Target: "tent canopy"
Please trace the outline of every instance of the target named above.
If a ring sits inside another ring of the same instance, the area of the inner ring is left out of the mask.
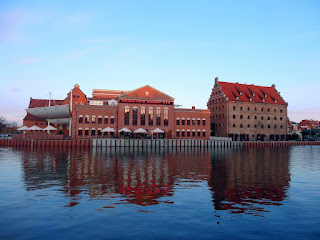
[[[146,130],[142,128],[139,128],[135,130],[134,133],[142,133],[146,134],[148,132]]]
[[[35,125],[31,127],[30,126],[29,130],[41,130],[43,129]]]
[[[164,133],[164,131],[159,128],[157,128],[153,130],[152,129],[151,133]]]
[[[107,127],[102,130],[100,131],[103,132],[115,132],[115,130],[113,128]]]
[[[19,131],[29,130],[29,128],[25,126],[23,126],[17,129]]]
[[[58,130],[58,129],[52,126],[48,126],[42,130],[46,131],[45,130],[49,131],[54,130]]]
[[[125,127],[121,129],[117,132],[120,132],[131,133],[132,131]]]

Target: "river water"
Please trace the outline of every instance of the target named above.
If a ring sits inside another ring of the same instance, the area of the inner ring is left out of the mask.
[[[320,146],[293,146],[286,148],[217,149],[160,149],[156,150],[131,148],[78,150],[54,149],[31,150],[20,148],[0,148],[0,239],[320,239]]]

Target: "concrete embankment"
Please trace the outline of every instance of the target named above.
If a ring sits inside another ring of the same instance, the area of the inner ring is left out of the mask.
[[[85,147],[89,148],[94,147],[146,147],[157,148],[161,147],[174,148],[193,147],[208,148],[219,148],[260,147],[285,147],[290,146],[313,145],[320,145],[320,142],[293,142],[282,141],[276,142],[247,142],[225,141],[202,140],[196,139],[83,139],[61,140],[27,140],[5,139],[0,139],[0,147],[13,147],[18,146],[32,148],[44,148],[55,147],[66,148]]]

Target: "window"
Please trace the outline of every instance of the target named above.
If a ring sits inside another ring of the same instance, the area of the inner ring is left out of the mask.
[[[110,124],[114,124],[114,117],[111,117],[110,122]]]
[[[197,119],[197,125],[200,126],[201,124],[201,120],[199,119]],[[214,119],[214,114],[213,117]]]
[[[274,109],[274,112],[276,112],[276,109]]]
[[[243,119],[243,115],[240,115],[240,119]]]
[[[241,112],[243,109],[243,107],[240,107]]]
[[[233,106],[233,110],[236,110],[236,108],[237,107]]]
[[[169,109],[165,108],[164,111],[164,125],[167,126],[168,126],[168,117],[169,113],[168,115]]]
[[[280,113],[284,112],[282,111],[284,110],[280,109]]]
[[[82,129],[79,129],[78,132],[78,136],[82,136]]]
[[[250,111],[250,107],[248,107],[247,110]]]
[[[257,128],[257,125],[255,123],[254,128]]]
[[[270,120],[270,116],[268,116],[268,120]]]
[[[264,125],[261,125],[261,128],[264,128]]]
[[[274,120],[277,120],[277,117],[274,117]]]
[[[250,124],[249,125],[248,123],[247,128],[250,128]]]
[[[194,119],[192,119],[192,125],[195,125],[196,124],[196,120]]]
[[[125,125],[129,125],[129,115],[130,109],[127,107],[125,107],[124,122]]]
[[[233,124],[233,128],[237,127],[236,126],[236,124]]]
[[[255,108],[255,111],[257,111],[257,108]]]
[[[102,117],[98,117],[98,124],[102,124]]]
[[[176,125],[180,125],[180,119],[176,119]]]
[[[148,125],[153,125],[153,109],[149,109],[148,120]]]
[[[257,120],[257,116],[255,116],[254,119]]]
[[[94,124],[96,123],[96,117],[94,116],[92,116],[92,120],[91,123]]]
[[[250,119],[250,115],[248,115],[247,119]]]
[[[161,109],[156,109],[156,125],[161,125]]]
[[[95,129],[92,129],[91,132],[91,136],[95,136]]]
[[[199,137],[201,136],[201,132],[199,130],[197,133],[198,138]]]
[[[101,136],[101,129],[98,129],[98,136]]]
[[[89,130],[87,129],[85,129],[85,135],[88,136],[89,134]]]
[[[187,131],[187,137],[190,137],[190,131]]]
[[[268,128],[271,128],[270,124],[269,126],[268,124]]]
[[[261,118],[262,121],[264,119],[262,115]]]
[[[104,124],[108,124],[108,117],[106,115],[104,119]]]
[[[79,118],[79,123],[83,123],[83,117],[81,115]]]
[[[280,128],[283,129],[283,125],[280,125]]]
[[[262,113],[264,110],[262,107],[261,109]]]
[[[243,124],[240,124],[240,128],[243,128]]]
[[[190,125],[190,119],[187,119],[187,125]]]
[[[137,108],[133,108],[132,113],[133,117],[132,121],[132,125],[137,125],[137,121],[138,109]]]
[[[180,131],[176,131],[176,137],[180,137]]]
[[[85,119],[85,123],[89,123],[90,119],[89,116],[86,116]]]
[[[236,117],[236,115],[233,115],[233,119],[237,118]]]
[[[206,136],[206,132],[204,130],[202,133],[202,137],[205,137]]]
[[[192,131],[192,137],[195,137],[195,131]]]
[[[284,118],[280,117],[280,121],[281,120]]]
[[[140,113],[140,125],[145,125],[145,122],[146,112],[145,108],[141,108]]]
[[[277,127],[277,125],[274,125],[275,130]]]
[[[268,108],[268,112],[270,112],[270,108]]]
[[[185,125],[185,119],[182,119],[181,124],[184,125]]]
[[[204,118],[202,121],[202,125],[205,126],[206,124],[206,120]]]
[[[182,131],[182,137],[185,137],[185,131]]]

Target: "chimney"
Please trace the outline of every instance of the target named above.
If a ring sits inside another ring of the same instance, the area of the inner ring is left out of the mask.
[[[74,88],[79,88],[79,86],[80,85],[76,84],[75,83]]]
[[[192,106],[192,109],[195,109],[195,106]]]
[[[273,85],[271,87],[275,89],[276,88],[275,84],[271,84]]]
[[[219,80],[217,76],[215,79],[215,84],[216,86]]]

